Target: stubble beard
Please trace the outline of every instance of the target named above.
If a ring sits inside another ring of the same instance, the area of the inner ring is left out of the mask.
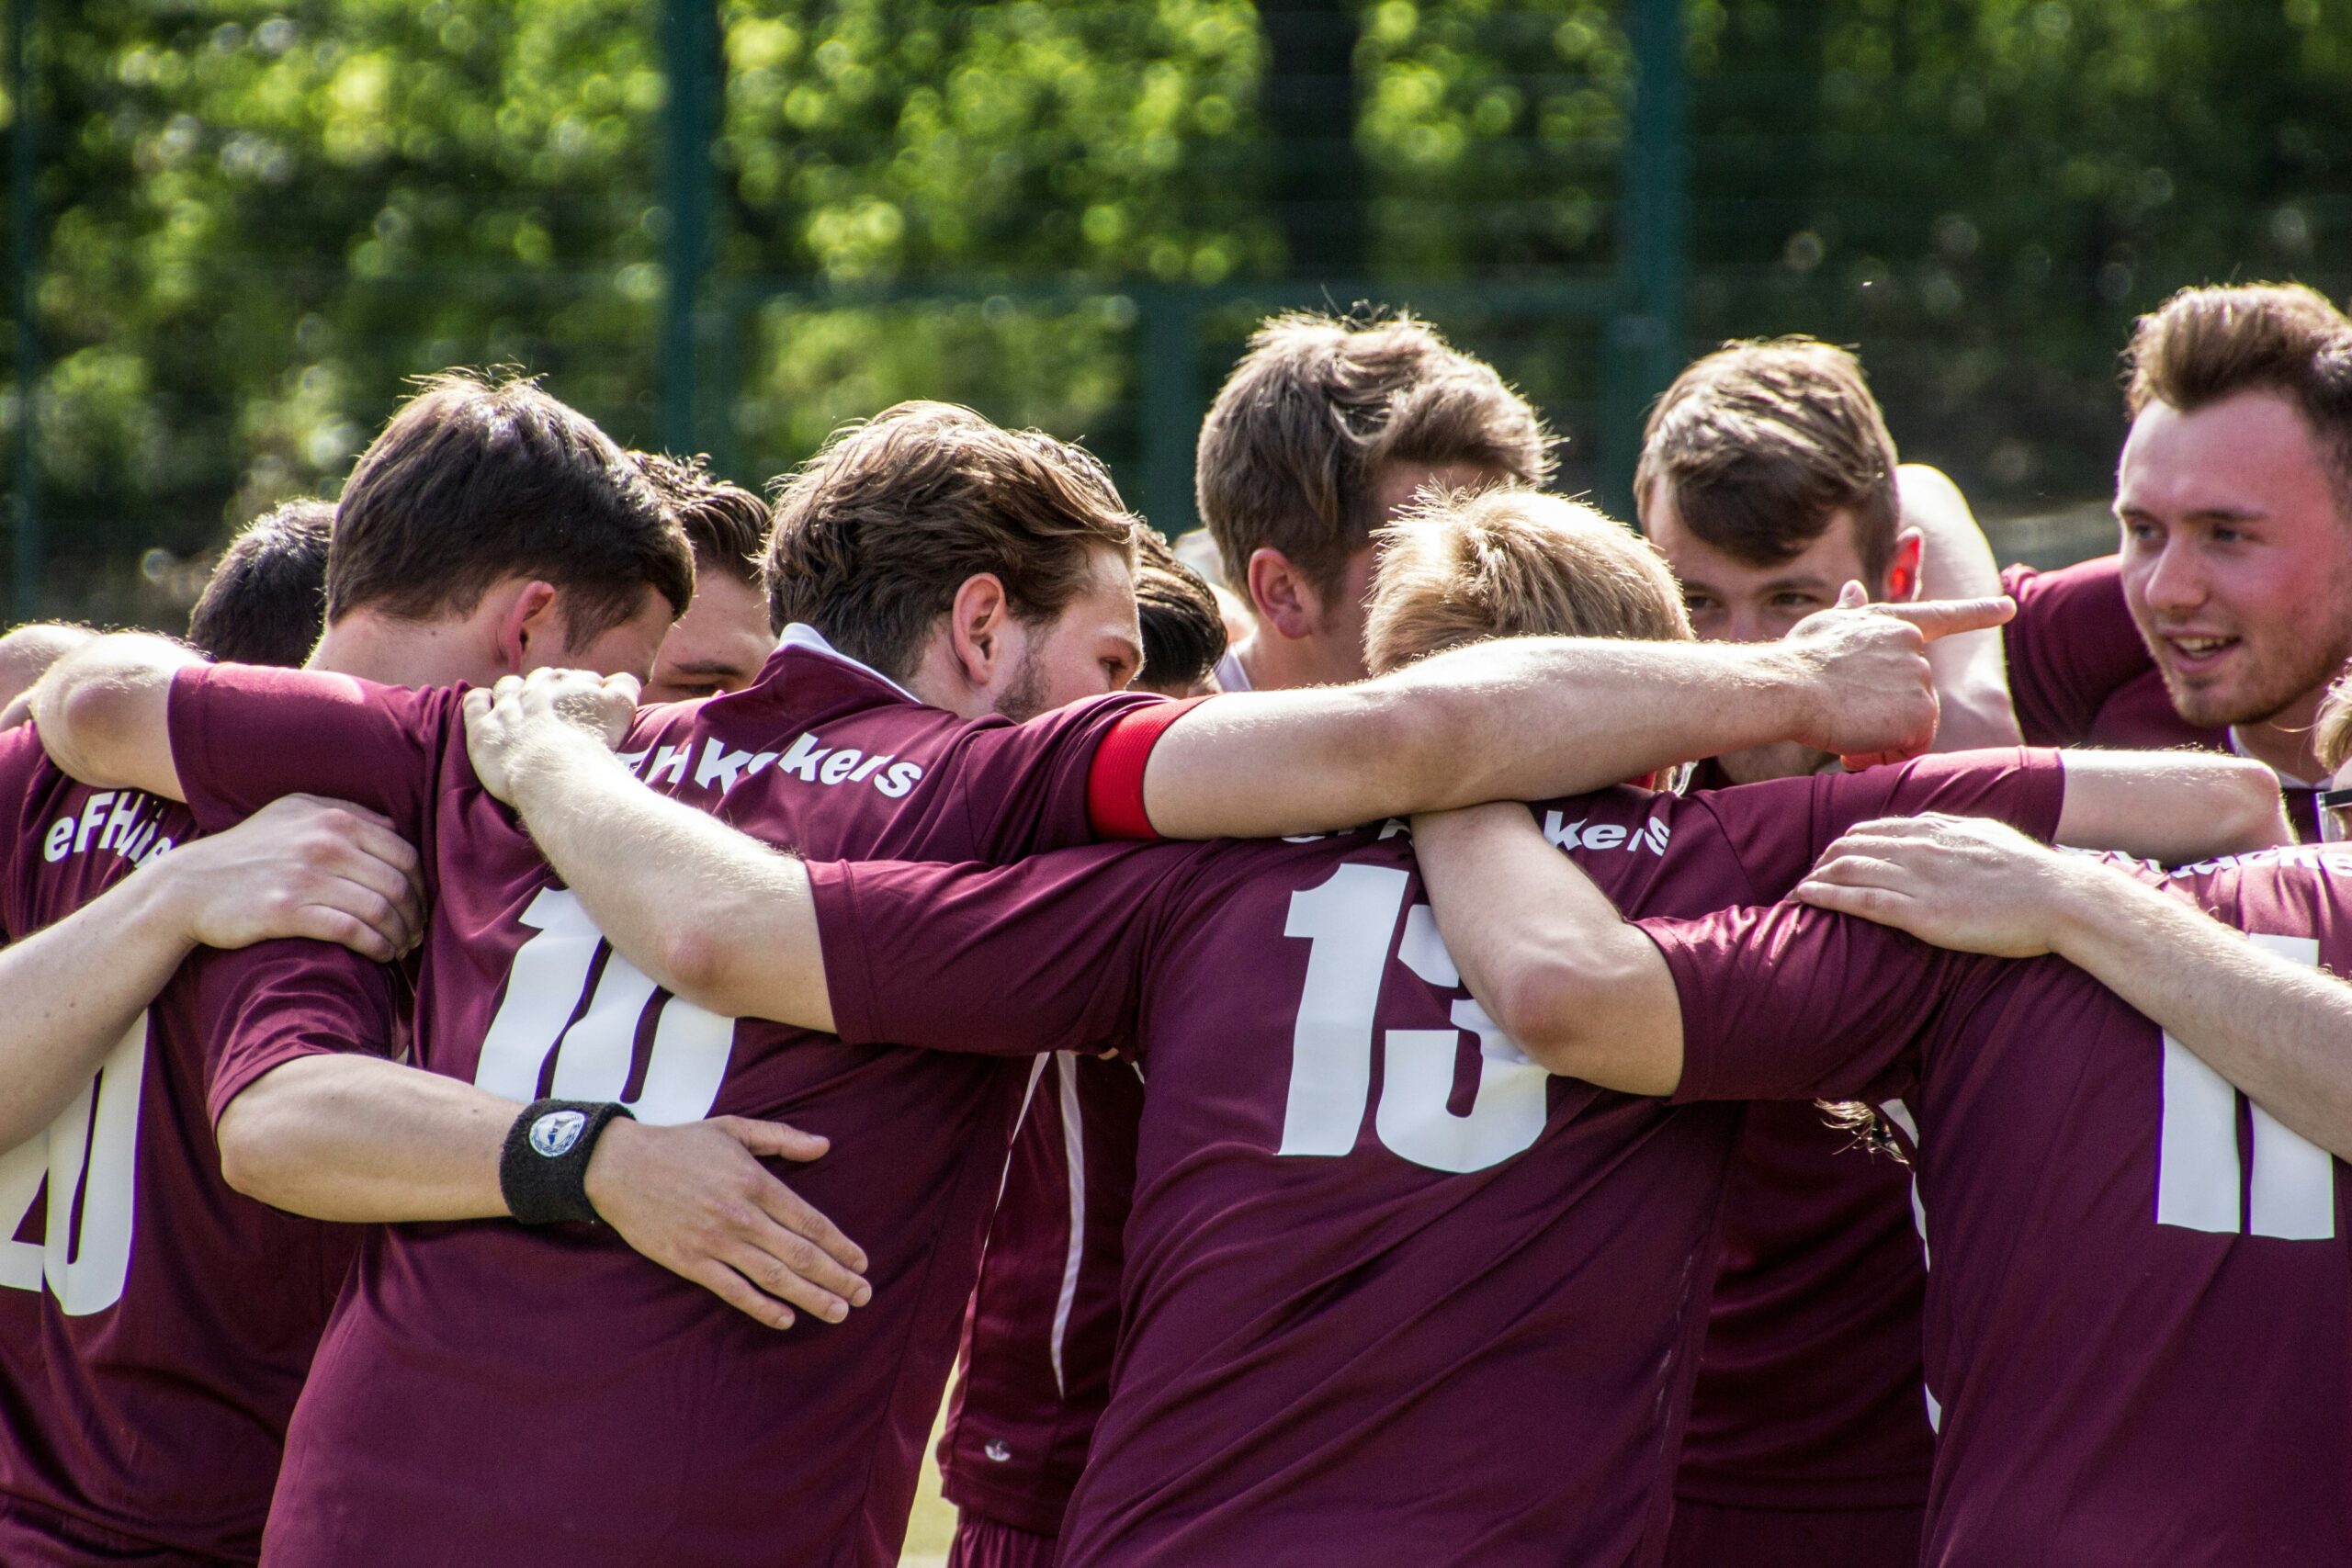
[[[1042,661],[1035,648],[1025,649],[1012,681],[992,705],[993,712],[1016,723],[1024,722],[1046,711],[1046,675]]]

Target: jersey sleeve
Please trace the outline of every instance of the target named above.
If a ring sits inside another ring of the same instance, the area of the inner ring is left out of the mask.
[[[1019,724],[973,725],[958,739],[953,761],[956,790],[967,814],[970,840],[984,859],[1001,864],[1027,854],[1091,843],[1096,837],[1089,806],[1098,750],[1125,716],[1173,706],[1170,700],[1145,694],[1118,694],[1079,703]],[[1132,761],[1139,795],[1142,757]]]
[[[342,799],[381,812],[414,842],[428,819],[438,758],[460,716],[460,693],[454,689],[414,690],[382,686],[342,674],[233,665],[190,667],[174,680],[168,708],[173,757],[192,813],[208,831],[224,829],[283,795],[309,793]]]
[[[1883,817],[1907,817],[1930,812],[1993,817],[2045,843],[2054,838],[2064,798],[2064,760],[2055,750],[2023,748],[1936,754],[1905,764],[1736,786],[1696,798],[1713,810],[1761,899],[1778,899],[1801,880],[1830,843],[1858,823]]]
[[[2013,705],[2025,739],[2034,745],[2082,744],[2103,706],[2120,689],[2154,668],[2132,616],[2120,583],[2118,558],[2111,555],[2047,572],[2015,565],[2003,572],[2003,585],[2018,607],[2003,633]]]
[[[303,1056],[354,1052],[392,1058],[404,1054],[408,1010],[406,985],[399,971],[333,944],[286,938],[235,951],[199,950],[191,962],[196,967],[197,1004],[207,1025],[207,1109],[215,1124],[232,1101],[255,1080],[279,1066]]]
[[[23,933],[25,911],[21,891],[20,868],[37,863],[42,824],[31,817],[33,788],[37,772],[45,761],[45,754],[34,728],[28,724],[0,735],[0,801],[6,802],[17,827],[0,844],[0,943]]]
[[[1727,909],[1699,919],[1652,919],[1636,922],[1666,957],[1682,1012],[1683,1070],[1674,1099],[1690,1100],[1879,1098],[1904,1092],[1916,1075],[1917,1050],[1946,994],[1964,970],[1985,961],[1933,948],[1890,928],[1801,905]]]
[[[1100,846],[1036,857],[1010,867],[880,862],[808,864],[836,1031],[844,1041],[1002,1055],[1130,1049],[1135,1040],[1146,957],[1155,948],[1164,892],[1191,859],[1182,846]]]

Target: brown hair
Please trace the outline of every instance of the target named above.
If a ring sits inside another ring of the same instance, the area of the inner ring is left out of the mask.
[[[2352,512],[2352,322],[2320,293],[2300,284],[2259,284],[2184,288],[2138,321],[2125,355],[2127,411],[2135,417],[2154,400],[2188,413],[2248,390],[2274,391],[2292,401],[2307,420],[2343,509]]]
[[[241,530],[223,553],[190,614],[187,641],[217,661],[289,667],[303,665],[319,638],[324,622],[326,570],[336,509],[325,501],[305,498],[285,502]]]
[[[1084,449],[1034,431],[1005,431],[966,407],[918,400],[896,405],[866,422],[845,426],[778,489],[765,568],[772,626],[807,621],[846,654],[896,678],[910,674],[923,641],[966,580],[990,572],[1002,582],[1014,615],[1034,626],[1057,615],[1084,588],[1093,550],[1109,548],[1132,566],[1141,522],[1125,509],[1105,468]]]
[[[461,372],[427,378],[361,457],[341,494],[327,569],[327,617],[331,622],[361,606],[410,620],[470,612],[495,583],[518,575],[547,581],[564,592],[566,629],[575,641],[593,637],[636,615],[648,586],[681,613],[692,598],[694,562],[690,545],[641,469],[590,420],[523,378],[489,382]]]
[[[2352,761],[2352,674],[2335,681],[2320,708],[2315,722],[2314,746],[2317,758],[2331,775]]]
[[[1638,511],[1653,506],[1653,486],[1666,485],[1681,523],[1702,543],[1751,566],[1771,566],[1801,553],[1825,533],[1837,511],[1851,511],[1858,558],[1874,585],[1892,562],[1900,519],[1894,445],[1853,354],[1802,335],[1728,344],[1686,367],[1653,408],[1646,425],[1634,488]]]
[[[639,464],[682,526],[694,551],[697,569],[713,568],[743,584],[758,587],[771,518],[767,504],[758,496],[713,474],[704,455],[684,457],[632,450],[628,456]]]
[[[1536,492],[1498,488],[1467,495],[1449,494],[1423,503],[1384,529],[1365,636],[1368,667],[1383,672],[1445,649],[1496,637],[1545,635],[1687,641],[1693,636],[1675,577],[1653,545],[1589,505]]]
[[[1317,314],[1289,313],[1261,323],[1212,406],[1199,436],[1195,470],[1197,512],[1218,545],[1228,581],[1245,595],[1250,556],[1262,547],[1280,550],[1325,594],[1382,520],[1373,511],[1381,472],[1388,464],[1476,465],[1534,486],[1553,471],[1552,439],[1532,408],[1487,365],[1450,347],[1430,325],[1406,313],[1371,325],[1353,325]]]
[[[1207,582],[1177,558],[1157,531],[1145,527],[1138,530],[1139,550],[1136,572],[1136,592],[1144,660],[1133,684],[1166,694],[1177,694],[1201,684],[1224,655],[1227,640],[1221,609]]]

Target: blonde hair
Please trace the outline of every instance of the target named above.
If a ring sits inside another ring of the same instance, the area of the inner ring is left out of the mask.
[[[1383,672],[1442,649],[1498,637],[1544,635],[1689,641],[1693,636],[1676,580],[1654,546],[1589,505],[1518,489],[1492,489],[1478,492],[1441,494],[1416,506],[1377,535],[1381,548],[1365,636],[1369,668]]]
[[[2317,757],[2332,776],[2352,760],[2352,674],[2337,680],[2323,702],[2316,717],[2314,745]]]

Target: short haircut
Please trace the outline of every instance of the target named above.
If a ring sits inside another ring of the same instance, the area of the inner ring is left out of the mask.
[[[1654,407],[1646,424],[1634,488],[1638,510],[1648,512],[1655,486],[1665,486],[1683,525],[1702,543],[1752,567],[1772,566],[1802,553],[1825,533],[1838,510],[1850,511],[1860,564],[1874,585],[1892,563],[1900,520],[1895,447],[1858,360],[1847,350],[1804,337],[1729,343],[1685,368]]]
[[[2301,285],[2257,284],[2184,288],[2138,321],[2125,355],[2128,412],[2135,417],[2153,400],[2189,412],[2250,390],[2272,391],[2292,401],[2307,421],[2343,510],[2352,513],[2352,321],[2318,292]]]
[[[679,458],[669,455],[633,451],[628,454],[643,468],[683,528],[693,549],[697,568],[714,569],[748,586],[758,587],[771,519],[767,503],[757,495],[712,474],[706,456]]]
[[[1325,594],[1382,520],[1374,510],[1381,472],[1388,464],[1475,465],[1534,486],[1553,471],[1552,439],[1535,412],[1488,365],[1450,347],[1430,325],[1406,313],[1365,326],[1315,314],[1291,312],[1264,321],[1216,399],[1199,436],[1195,473],[1197,511],[1219,547],[1228,581],[1246,595],[1249,558],[1260,547],[1279,549]]]
[[[2321,705],[2315,723],[2314,744],[2316,757],[2330,774],[2341,770],[2352,757],[2352,674],[2337,679]]]
[[[1197,686],[1207,677],[1226,652],[1227,638],[1220,607],[1208,583],[1177,558],[1156,530],[1140,529],[1136,592],[1144,660],[1135,682],[1150,690],[1170,693]]]
[[[1678,582],[1655,546],[1588,504],[1511,488],[1435,497],[1383,530],[1366,632],[1367,666],[1381,673],[1442,649],[1497,637],[1540,635],[1689,641],[1693,636]]]
[[[190,644],[217,661],[286,667],[302,666],[318,641],[324,621],[327,564],[336,510],[331,502],[307,498],[287,502],[242,529],[225,550],[190,614],[187,637]]]
[[[1002,583],[1014,616],[1033,626],[1052,620],[1084,589],[1096,550],[1109,549],[1132,568],[1141,521],[1127,511],[1103,465],[1081,448],[1035,431],[1007,431],[965,407],[912,400],[842,429],[778,488],[765,569],[772,628],[808,622],[843,652],[896,679],[911,674],[924,641],[966,581],[990,572]]]
[[[427,378],[360,458],[341,493],[328,571],[327,616],[331,622],[359,607],[410,620],[468,614],[498,581],[519,576],[546,581],[565,592],[567,630],[575,641],[590,639],[637,614],[649,586],[682,613],[692,598],[692,547],[642,470],[594,423],[524,378],[488,381],[459,372]]]

